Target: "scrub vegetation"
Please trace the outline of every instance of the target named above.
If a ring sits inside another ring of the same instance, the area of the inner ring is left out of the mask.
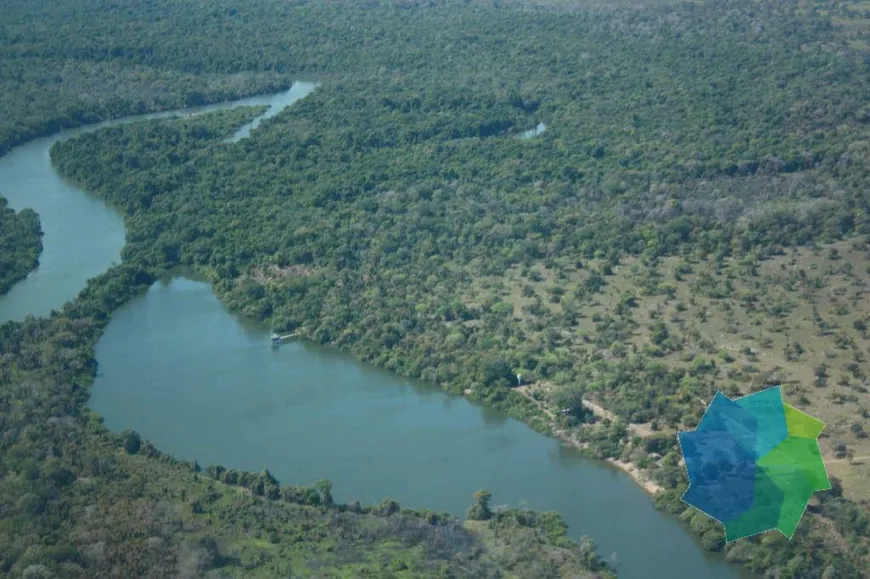
[[[10,349],[8,415],[81,416],[93,367],[91,347],[112,310],[172,266],[189,265],[210,276],[220,298],[232,309],[407,376],[431,382],[499,408],[600,458],[618,461],[656,491],[656,501],[688,524],[705,545],[765,576],[803,578],[863,577],[870,566],[867,467],[867,292],[870,231],[867,20],[858,5],[833,2],[595,3],[565,2],[216,2],[195,6],[170,0],[121,8],[101,0],[62,2],[45,9],[6,0],[13,23],[0,27],[3,73],[54,81],[67,115],[59,121],[36,83],[11,82],[10,112],[1,116],[3,143],[14,143],[87,114],[108,116],[175,103],[215,100],[232,77],[238,94],[298,78],[320,80],[320,88],[234,145],[221,142],[250,110],[132,125],[88,134],[52,148],[58,171],[124,212],[128,234],[122,265],[92,282],[85,293],[54,318],[2,327],[8,344],[40,339],[40,347]],[[822,449],[835,485],[815,497],[792,542],[772,533],[725,546],[721,526],[678,501],[686,485],[675,432],[694,427],[717,388],[734,397],[781,383],[786,401],[828,422]],[[26,432],[22,422],[1,448],[44,460],[63,431],[52,422]],[[502,541],[528,529],[529,515],[512,512],[465,524],[481,540]],[[69,89],[116,68],[115,108],[100,108]],[[142,69],[161,75],[166,100],[143,100],[131,87]],[[212,526],[223,562],[242,558],[229,521]],[[96,460],[118,455],[150,469],[164,462],[91,448]],[[186,484],[217,488],[228,479],[214,472]],[[543,120],[548,130],[531,140],[515,137]],[[1,482],[33,472],[38,481],[50,475],[16,466]],[[22,368],[52,377],[44,384],[19,374]],[[489,517],[481,494],[469,514]],[[61,350],[82,339],[77,358]],[[93,425],[92,441],[112,438]],[[533,531],[535,541],[552,540],[548,532]],[[514,551],[505,564],[526,564]],[[62,39],[51,25],[64,21]],[[75,406],[57,403],[73,394]]]

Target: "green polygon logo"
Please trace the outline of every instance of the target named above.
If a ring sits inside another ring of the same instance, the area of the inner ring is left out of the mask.
[[[685,461],[690,485],[682,497],[683,501],[724,524],[728,542],[776,529],[791,539],[813,493],[831,487],[817,440],[824,427],[823,422],[783,402],[780,387],[775,386],[733,401],[718,391],[695,431],[679,432],[678,437]]]

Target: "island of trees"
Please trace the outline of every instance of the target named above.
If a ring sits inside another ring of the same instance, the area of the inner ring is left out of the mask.
[[[24,209],[16,213],[9,207],[6,199],[0,195],[0,295],[4,294],[17,282],[25,278],[39,263],[38,259],[42,249],[42,232],[37,214],[29,209]]]

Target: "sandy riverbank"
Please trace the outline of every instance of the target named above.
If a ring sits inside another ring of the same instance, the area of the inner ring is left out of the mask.
[[[619,461],[615,459],[607,459],[607,461],[625,472],[639,485],[650,494],[654,496],[665,489],[658,484],[649,479],[646,473],[633,464]]]
[[[650,480],[648,474],[643,470],[631,463],[620,461],[609,457],[606,462],[618,468],[627,474],[641,487],[649,494],[654,496],[663,491],[665,489],[654,481]],[[554,430],[554,436],[561,442],[567,446],[582,450],[588,447],[588,444],[581,441],[561,430]]]
[[[649,494],[653,496],[665,490],[662,486],[650,479],[647,472],[630,463],[611,458],[605,460],[626,473],[641,487]],[[551,411],[545,408],[539,403],[535,401],[549,419],[553,434],[558,440],[567,446],[573,447],[581,450],[585,449],[588,445],[567,432],[556,427],[555,417]],[[583,404],[593,412],[599,418],[614,421],[618,418],[614,414],[600,406],[588,400],[583,400]],[[631,424],[628,429],[634,434],[643,437],[649,435],[647,425],[637,425]],[[531,395],[531,389],[527,386],[515,388],[517,391],[530,399],[534,400]]]

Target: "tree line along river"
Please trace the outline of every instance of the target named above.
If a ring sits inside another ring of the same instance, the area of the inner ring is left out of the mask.
[[[267,467],[282,483],[309,484],[325,477],[333,482],[336,500],[374,503],[388,496],[409,507],[448,511],[462,517],[475,490],[490,489],[495,504],[524,504],[537,509],[559,511],[568,522],[571,536],[590,535],[623,578],[722,579],[746,576],[719,554],[706,554],[688,531],[669,515],[655,510],[649,496],[622,471],[586,458],[516,421],[426,385],[418,384],[358,362],[342,353],[295,341],[270,349],[270,329],[231,314],[217,301],[208,284],[187,271],[155,284],[148,292],[118,309],[95,350],[100,370],[92,390],[91,408],[103,416],[110,430],[134,429],[161,449],[181,459],[259,471]],[[13,209],[32,208],[39,214],[44,234],[40,267],[0,299],[0,322],[46,315],[74,297],[90,279],[120,260],[125,234],[122,217],[102,202],[61,179],[52,168],[49,153],[53,143],[116,124],[251,105],[270,105],[262,117],[241,128],[231,142],[248,137],[258,124],[317,88],[314,83],[298,82],[287,92],[187,110],[131,117],[65,131],[28,142],[0,158],[2,192]]]

